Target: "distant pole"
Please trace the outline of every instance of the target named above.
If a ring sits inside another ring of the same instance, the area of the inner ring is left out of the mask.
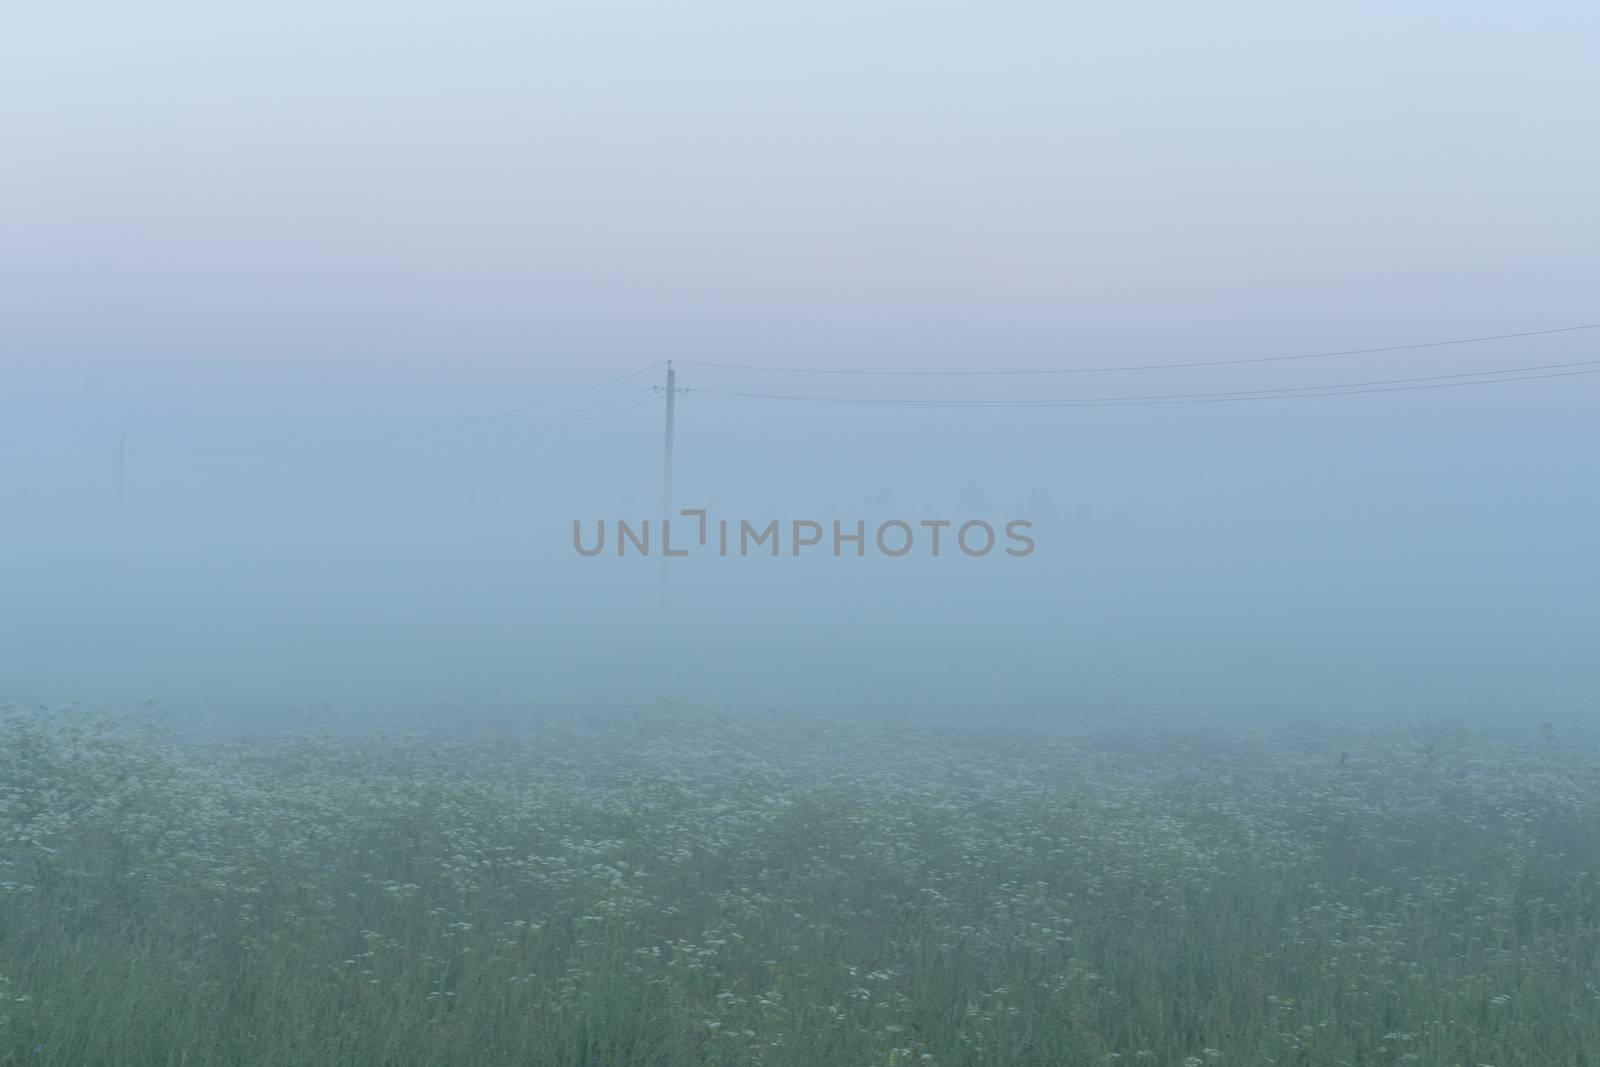
[[[666,536],[668,517],[671,509],[675,403],[675,370],[669,360],[667,364],[663,463],[658,550],[661,556],[660,571],[660,592],[662,608],[666,609],[670,604],[669,569],[666,554]]]
[[[670,360],[667,364],[663,473],[661,499],[661,514],[663,522],[670,513],[672,493],[672,481],[675,403],[675,371]]]
[[[126,439],[123,435],[119,440],[116,453],[117,461],[117,485],[119,498],[124,494],[125,484],[126,460],[128,453],[126,447]]]

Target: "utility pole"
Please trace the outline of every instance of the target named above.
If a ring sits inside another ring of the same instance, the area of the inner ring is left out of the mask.
[[[667,362],[666,381],[666,394],[663,473],[660,514],[664,523],[671,510],[675,399],[675,371],[670,360]]]
[[[672,502],[672,488],[675,400],[676,394],[675,371],[670,360],[667,363],[665,393],[666,391],[663,463],[660,509],[658,548],[661,557],[660,568],[660,597],[661,607],[664,612],[670,607],[670,567],[666,556],[667,540],[667,528]]]

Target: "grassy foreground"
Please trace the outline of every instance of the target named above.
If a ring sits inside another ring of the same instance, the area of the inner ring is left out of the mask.
[[[1186,726],[1047,731],[948,730],[726,716],[666,706],[648,713],[443,739],[302,734],[249,743],[180,741],[146,725],[9,711],[0,721],[0,1064],[146,1065],[533,1064],[794,1064],[1491,1065],[1600,1063],[1600,749],[1536,733],[1520,743],[1453,733],[1431,740],[1394,728],[1305,731]]]

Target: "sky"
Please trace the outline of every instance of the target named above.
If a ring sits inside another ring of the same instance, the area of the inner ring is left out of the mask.
[[[1562,328],[1600,322],[1600,140],[1585,134],[1600,103],[1600,13],[1591,4],[1077,5],[215,4],[62,2],[0,11],[0,502],[4,506],[0,699],[237,706],[656,695],[860,706],[932,704],[1345,706],[1593,708],[1595,479],[1600,376],[1260,402],[1041,408],[822,404],[724,393],[934,402],[1170,395],[1386,381],[1593,360],[1600,330],[1324,359],[1176,370],[1006,377],[827,375],[735,370],[706,363],[891,371],[1045,370],[1260,358]],[[694,560],[680,568],[664,615],[651,565],[574,558],[569,522],[650,513],[660,487],[660,394],[618,397],[660,384],[663,359],[679,363],[676,497],[754,519],[1050,511],[1034,558],[774,566]],[[129,440],[121,491],[112,452]]]

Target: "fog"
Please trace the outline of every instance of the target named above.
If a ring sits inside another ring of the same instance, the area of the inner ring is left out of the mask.
[[[244,724],[312,705],[345,717],[440,717],[446,709],[679,695],[758,706],[968,717],[1216,710],[1265,715],[1587,716],[1595,704],[1595,379],[1580,368],[1537,380],[1209,402],[1030,407],[859,405],[721,394],[956,402],[1169,396],[1378,383],[1577,363],[1594,354],[1594,330],[1320,359],[1136,372],[1117,368],[1378,348],[1588,324],[1600,271],[1593,114],[1592,8],[1553,4],[1541,17],[1439,4],[1310,14],[1251,4],[1223,14],[1023,8],[1001,19],[958,5],[815,6],[785,14],[717,4],[676,12],[642,6],[279,6],[251,15],[180,2],[139,11],[94,3],[8,12],[1,117],[9,148],[0,175],[0,502],[0,696],[25,703],[158,704],[187,722]],[[670,358],[681,370],[673,504],[752,523],[1027,519],[1037,527],[1032,555],[682,559],[584,558],[572,549],[571,523],[652,518],[661,489],[663,414],[653,371],[546,404]],[[876,377],[738,370],[695,363],[901,372]],[[960,377],[947,372],[1086,369],[1090,374]]]
[[[285,5],[251,15],[180,2],[140,10],[90,3],[6,13],[0,259],[0,697],[124,708],[151,701],[189,722],[244,724],[313,705],[327,715],[438,718],[444,709],[681,695],[758,706],[969,717],[1211,709],[1271,715],[1581,716],[1595,706],[1594,376],[1324,397],[1022,408],[837,404],[727,396],[718,392],[947,402],[1179,395],[1380,382],[1578,362],[1594,353],[1595,331],[1305,361],[1052,376],[827,376],[694,366],[703,363],[912,372],[1123,367],[1393,346],[1587,324],[1600,274],[1596,142],[1576,135],[1594,112],[1593,9],[1553,4],[1541,20],[1448,4],[1313,14],[1251,4],[1223,14],[1023,8],[997,19],[960,5],[811,6],[799,13],[703,8]],[[623,412],[621,394],[662,384],[661,368],[548,405],[541,403],[671,358],[681,370],[673,502],[735,521],[1031,520],[1031,556],[707,558],[656,561],[576,554],[571,523],[653,517],[662,472],[662,398]]]
[[[1582,377],[1431,390],[1217,403],[1016,409],[849,406],[700,394],[697,388],[926,399],[1171,394],[1394,378],[1581,359],[1593,346],[1583,333],[1424,352],[1316,360],[1317,368],[1261,366],[1036,380],[819,379],[771,384],[780,375],[679,366],[672,507],[708,509],[708,547],[693,545],[696,519],[679,516],[673,533],[686,558],[616,554],[617,520],[660,527],[664,368],[528,411],[430,432],[605,382],[611,369],[559,373],[506,367],[197,364],[144,358],[12,367],[4,424],[7,490],[0,690],[16,701],[128,708],[152,701],[182,719],[234,726],[305,713],[409,722],[575,701],[620,703],[678,695],[744,706],[975,719],[994,716],[1090,717],[1137,712],[1563,721],[1592,715],[1597,683],[1594,544],[1600,521],[1593,480],[1596,386]],[[975,518],[996,528],[997,547],[976,558],[956,549],[956,527]],[[911,552],[887,557],[873,535],[890,518],[914,528]],[[780,523],[780,555],[740,543],[739,524]],[[793,520],[818,521],[822,542],[793,555]],[[1007,555],[1006,523],[1029,521],[1030,554]],[[832,544],[832,522],[865,524],[865,545]],[[590,547],[603,520],[607,548],[591,559],[575,550],[573,522]],[[935,558],[924,521],[953,521]],[[728,555],[717,553],[717,521],[733,528]],[[1136,363],[1173,354],[1140,350],[1116,355]],[[1318,341],[1388,341],[1363,332]],[[121,489],[116,448],[127,438]]]

